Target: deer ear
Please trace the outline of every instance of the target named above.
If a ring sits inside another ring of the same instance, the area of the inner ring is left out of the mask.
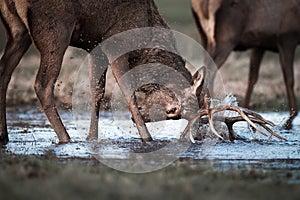
[[[198,97],[200,95],[206,84],[204,83],[206,82],[205,80],[207,72],[207,71],[206,67],[202,67],[193,75],[191,85],[191,90],[192,94]]]

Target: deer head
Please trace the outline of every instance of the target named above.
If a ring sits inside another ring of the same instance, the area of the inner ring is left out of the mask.
[[[190,83],[190,86],[182,90],[177,95],[172,88],[176,87],[176,85],[164,86],[157,84],[148,84],[143,86],[136,91],[136,99],[137,105],[142,117],[145,122],[149,122],[165,120],[172,119],[189,119],[193,117],[199,110],[201,108],[205,107],[206,102],[205,100],[207,92],[207,84],[206,77],[207,71],[205,67],[202,67],[194,74]]]

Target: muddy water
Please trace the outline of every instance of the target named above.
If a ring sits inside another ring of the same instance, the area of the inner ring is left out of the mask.
[[[281,169],[299,173],[300,169],[300,117],[298,116],[294,123],[294,127],[292,131],[276,130],[288,140],[283,141],[273,138],[260,137],[257,133],[253,133],[246,124],[242,123],[235,125],[235,131],[246,139],[232,142],[223,142],[213,139],[208,139],[189,146],[182,151],[178,151],[178,146],[173,146],[167,145],[171,140],[178,136],[186,124],[184,120],[176,121],[163,122],[163,124],[149,125],[154,138],[158,141],[151,145],[152,151],[167,146],[169,151],[180,152],[179,159],[184,160],[214,160],[215,167],[223,170],[237,168],[242,164],[247,168],[247,166]],[[17,154],[28,155],[42,155],[53,154],[59,157],[70,157],[91,158],[96,153],[91,151],[90,144],[84,141],[87,135],[86,130],[81,129],[80,123],[85,124],[85,129],[88,125],[88,120],[76,120],[71,112],[62,111],[61,114],[64,122],[73,141],[72,143],[63,145],[57,145],[57,138],[44,115],[37,109],[32,109],[21,108],[17,109],[8,109],[8,121],[10,142],[6,147],[7,151]],[[107,159],[126,159],[126,155],[130,156],[130,152],[144,148],[139,139],[136,131],[134,125],[127,125],[129,121],[125,121],[120,125],[123,121],[117,123],[112,120],[110,115],[104,112],[100,124],[102,137],[102,152]],[[261,113],[264,117],[280,125],[288,115],[288,113],[279,113]],[[177,135],[167,134],[177,132]],[[158,129],[159,135],[154,134]],[[123,132],[130,133],[122,136]],[[168,127],[166,130],[161,127]],[[121,135],[117,135],[118,131]]]

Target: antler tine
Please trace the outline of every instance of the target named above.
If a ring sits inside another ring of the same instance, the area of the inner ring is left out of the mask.
[[[214,126],[212,118],[213,118],[213,115],[215,112],[214,108],[212,111],[211,109],[209,113],[208,114],[208,120],[210,127],[211,131],[218,137],[222,140],[224,140],[224,138],[220,135],[219,135]]]
[[[268,132],[277,138],[282,140],[286,140],[285,138],[277,134],[268,127],[267,125],[274,127],[275,125],[274,123],[265,119],[259,114],[246,108],[242,108],[234,106],[225,105],[213,108],[208,108],[200,110],[196,115],[189,120],[188,124],[183,132],[180,137],[181,141],[189,132],[189,138],[192,143],[195,143],[192,133],[192,128],[196,121],[206,115],[208,118],[202,119],[202,123],[208,123],[212,132],[219,138],[225,140],[216,130],[213,123],[213,119],[218,121],[222,121],[226,124],[232,140],[236,138],[235,134],[233,130],[233,124],[240,121],[245,121],[257,131],[261,134],[267,137],[268,135],[255,124],[258,124]],[[216,116],[214,119],[214,114],[218,112],[222,112],[223,111],[233,111],[237,112],[240,116],[234,117],[220,117]]]
[[[226,124],[229,131],[232,139],[234,140],[236,138],[232,127],[234,123],[241,121],[245,121],[261,134],[267,137],[268,135],[259,128],[256,124],[258,124],[272,135],[279,139],[286,140],[285,138],[277,134],[268,127],[267,125],[274,127],[276,125],[273,123],[263,118],[262,116],[255,112],[248,109],[242,108],[240,108],[235,106],[223,105],[225,106],[221,106],[214,108],[208,109],[210,108],[200,110],[195,116],[190,119],[188,124],[187,126],[183,132],[180,137],[180,141],[181,140],[189,133],[190,142],[195,143],[191,130],[196,121],[206,115],[207,115],[207,118],[203,119],[202,123],[208,123],[212,132],[218,137],[223,140],[225,139],[220,135],[219,135],[214,126],[213,121],[213,117],[216,121],[222,121]],[[223,111],[233,111],[237,112],[240,116],[234,117],[224,117],[226,118],[216,116],[215,119],[213,115],[218,112],[222,112]]]
[[[277,134],[268,127],[267,128],[266,124],[271,126],[274,127],[275,125],[274,123],[263,118],[262,116],[255,112],[245,108],[241,108],[243,109],[241,111],[246,113],[247,114],[252,115],[253,117],[249,117],[250,120],[254,122],[259,124],[272,135],[278,138],[279,139],[285,140],[287,139]],[[256,118],[253,118],[254,116]]]
[[[264,124],[260,124],[263,128],[267,130],[270,134],[278,138],[279,139],[287,141],[287,139],[277,134]]]
[[[194,139],[191,131],[193,126],[197,120],[198,119],[199,119],[205,115],[208,115],[208,109],[203,109],[205,110],[200,110],[200,112],[192,118],[189,120],[188,124],[183,132],[180,137],[180,141],[181,140],[188,134],[186,133],[189,133],[189,137],[192,143],[195,143],[195,140]]]
[[[257,125],[255,125],[243,111],[237,107],[231,106],[220,106],[216,108],[213,108],[214,112],[219,112],[228,110],[228,111],[232,110],[230,111],[235,111],[239,113],[241,117],[260,133],[265,136],[267,137],[267,134],[262,131]]]
[[[269,121],[262,118],[263,119],[258,119],[253,117],[249,117],[249,118],[252,122],[260,124],[260,126],[261,126],[266,130],[272,135],[278,138],[279,139],[285,140],[287,139],[277,134],[273,131],[267,126],[265,125],[270,125],[274,127],[275,126],[274,124],[269,122]],[[225,118],[225,122],[227,126],[228,128],[228,126],[232,126],[234,123],[242,121],[245,121],[245,119],[240,116],[236,117],[228,118]]]
[[[249,115],[253,115],[252,116],[259,119],[263,121],[269,125],[273,127],[276,125],[272,122],[265,119],[259,114],[246,108],[241,108],[243,112]]]
[[[235,138],[235,136],[232,126],[235,122],[242,121],[247,121],[251,126],[252,124],[248,121],[255,122],[260,124],[264,124],[266,123],[272,126],[274,126],[274,124],[269,122],[270,121],[265,120],[258,114],[249,110],[249,114],[250,112],[253,116],[255,115],[258,119],[244,115],[244,116],[241,114],[242,110],[241,111],[238,107],[228,106],[219,106],[221,107],[213,108],[210,113],[211,113],[212,116],[215,113],[227,110],[231,110],[237,112],[242,116],[239,117],[235,119],[238,121],[234,121],[230,123],[226,122],[226,119],[231,119],[229,118],[225,118],[225,122],[229,131],[231,135],[231,137]],[[208,119],[212,132],[221,139],[223,140],[223,137],[219,135],[215,129],[211,119],[209,119],[213,117],[209,115]],[[264,128],[273,135],[275,136],[276,134],[270,129],[266,126],[263,126],[263,128]],[[260,133],[266,136],[268,136],[263,132],[261,131]],[[257,130],[258,127],[252,126]],[[241,112],[237,111],[240,110]],[[218,120],[221,121],[223,120]]]

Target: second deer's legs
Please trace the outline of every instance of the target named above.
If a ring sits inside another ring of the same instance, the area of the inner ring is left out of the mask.
[[[297,106],[296,103],[296,98],[294,92],[294,73],[293,66],[294,56],[296,45],[297,43],[292,41],[292,40],[288,38],[284,40],[279,44],[279,48],[281,67],[283,72],[284,80],[286,87],[287,94],[289,103],[290,112],[290,116],[289,118],[284,125],[285,130],[286,129],[291,129],[292,127],[292,123],[293,119],[297,116],[298,112]],[[285,42],[288,41],[290,42]]]
[[[248,108],[250,104],[251,95],[253,91],[254,86],[256,83],[258,79],[259,75],[259,71],[261,62],[265,51],[260,49],[252,49],[251,52],[250,63],[249,76],[248,80],[248,84],[244,100],[243,107]]]

